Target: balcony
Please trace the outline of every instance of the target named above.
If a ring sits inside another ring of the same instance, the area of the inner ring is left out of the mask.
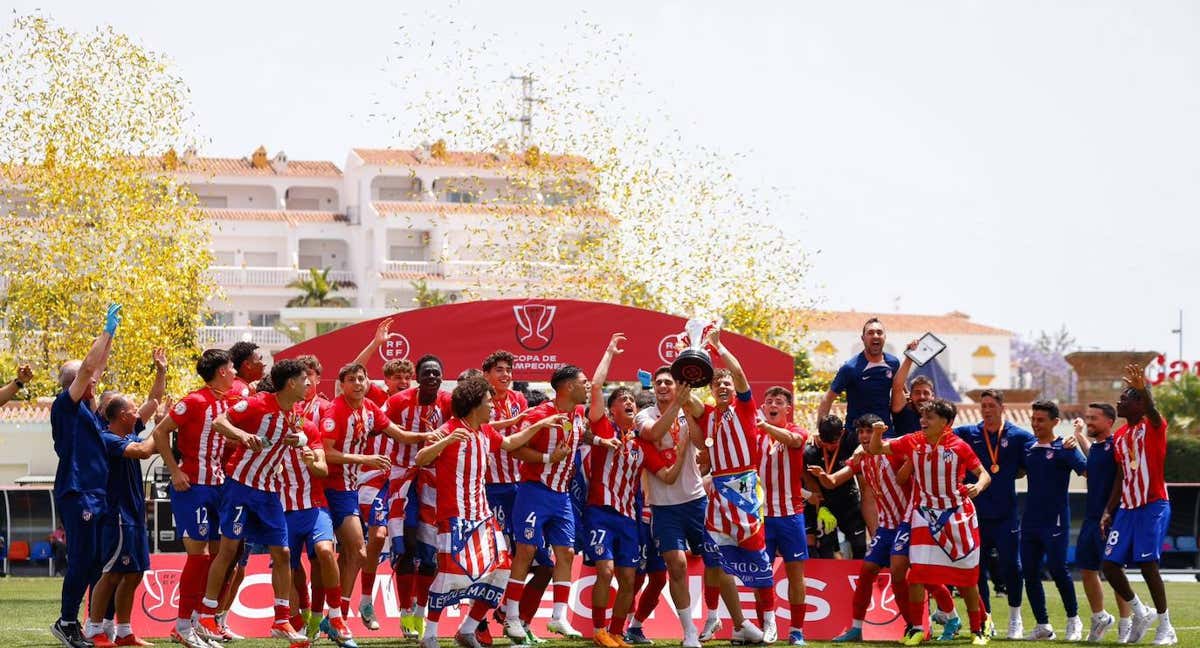
[[[292,345],[292,341],[284,334],[272,327],[240,326],[204,326],[199,329],[199,341],[203,347],[218,347],[227,348],[238,341],[251,341],[268,348],[282,348]]]
[[[572,274],[578,271],[578,265],[543,262],[505,263],[489,261],[449,261],[441,264],[443,274],[447,279],[472,280],[500,279],[526,281],[550,281],[563,274]]]
[[[309,270],[286,267],[264,267],[210,266],[208,271],[214,282],[223,287],[264,287],[268,288],[285,287],[298,279],[306,278],[309,274]],[[354,278],[351,271],[330,271],[329,279],[344,286],[352,286]]]
[[[441,275],[440,263],[430,261],[406,261],[386,260],[384,263],[384,272],[408,275],[417,275],[421,276],[430,275]]]

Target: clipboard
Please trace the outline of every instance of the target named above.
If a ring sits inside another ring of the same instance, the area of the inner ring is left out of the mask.
[[[917,348],[913,350],[905,350],[904,355],[911,360],[918,366],[923,366],[939,354],[946,349],[947,345],[935,335],[931,332],[927,332],[919,339]]]

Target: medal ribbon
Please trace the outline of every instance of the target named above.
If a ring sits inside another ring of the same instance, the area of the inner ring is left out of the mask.
[[[994,474],[999,473],[999,464],[998,457],[1000,446],[1000,438],[1003,434],[1004,426],[1003,421],[996,433],[997,438],[995,447],[993,447],[990,436],[985,427],[981,426],[981,430],[986,444],[988,453],[992,464],[990,471]]]

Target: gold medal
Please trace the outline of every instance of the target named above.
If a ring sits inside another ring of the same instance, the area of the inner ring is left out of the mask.
[[[990,469],[990,473],[996,474],[999,472],[1000,468],[998,465],[993,464]]]

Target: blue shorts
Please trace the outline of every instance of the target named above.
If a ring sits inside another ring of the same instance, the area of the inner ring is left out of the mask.
[[[352,516],[359,517],[358,496],[356,491],[347,491],[332,489],[325,489],[327,508],[334,528],[340,527],[346,517]]]
[[[584,546],[584,557],[590,561],[612,560],[617,567],[636,568],[639,564],[639,540],[636,521],[618,513],[612,507],[588,505],[583,512]]]
[[[1159,561],[1162,545],[1169,524],[1171,513],[1169,501],[1164,499],[1156,501],[1134,509],[1118,509],[1115,514],[1104,552],[1104,560],[1125,565]]]
[[[176,491],[172,485],[169,490],[176,530],[180,538],[204,541],[214,541],[220,538],[219,518],[222,498],[222,486],[193,485],[186,491]]]
[[[666,565],[662,555],[656,550],[650,523],[639,520],[638,524],[639,542],[639,556],[640,560],[638,573],[651,573],[665,571]]]
[[[808,559],[808,548],[805,530],[805,518],[802,512],[791,516],[773,517],[764,517],[766,544],[766,552],[772,562],[777,554],[782,557],[785,563],[803,561]]]
[[[140,573],[149,569],[150,564],[148,538],[146,529],[139,525],[123,524],[114,519],[105,521],[101,529],[101,556],[103,572],[126,573]]]
[[[288,533],[288,542],[292,569],[300,568],[302,552],[306,549],[310,559],[314,556],[317,543],[324,541],[334,541],[334,534],[331,519],[328,513],[325,509],[317,507],[303,510],[286,512],[285,517]]]
[[[389,505],[388,492],[388,485],[386,484],[378,492],[369,504],[369,509],[364,506],[360,506],[360,517],[366,515],[364,522],[368,528],[387,526]]]
[[[893,556],[901,556],[908,557],[910,544],[911,532],[911,523],[907,522],[903,522],[897,527],[894,540],[892,542],[891,552]]]
[[[898,534],[898,528],[881,527],[877,528],[871,539],[864,561],[885,568],[889,567],[895,541]]]
[[[1105,537],[1100,533],[1099,521],[1094,519],[1083,520],[1079,533],[1075,555],[1075,566],[1081,570],[1100,571],[1105,545]]]
[[[720,567],[722,564],[719,550],[706,529],[705,520],[707,505],[707,497],[701,497],[693,501],[674,505],[652,505],[652,532],[655,542],[655,546],[660,555],[670,551],[686,551],[690,549],[693,554],[702,556],[706,567]]]
[[[284,547],[288,546],[288,533],[282,503],[277,493],[255,489],[234,480],[227,480],[224,486],[221,514],[221,534],[223,538],[234,539],[271,546]]]
[[[496,518],[509,544],[511,550],[516,550],[513,546],[513,509],[518,485],[514,483],[493,483],[485,485],[489,506]],[[546,566],[552,566],[554,561],[549,547],[544,543],[536,551],[533,565]]]
[[[518,484],[513,509],[514,542],[523,544],[540,546],[544,543],[554,547],[573,547],[575,538],[575,517],[569,494],[553,491],[540,482],[524,481]]]

